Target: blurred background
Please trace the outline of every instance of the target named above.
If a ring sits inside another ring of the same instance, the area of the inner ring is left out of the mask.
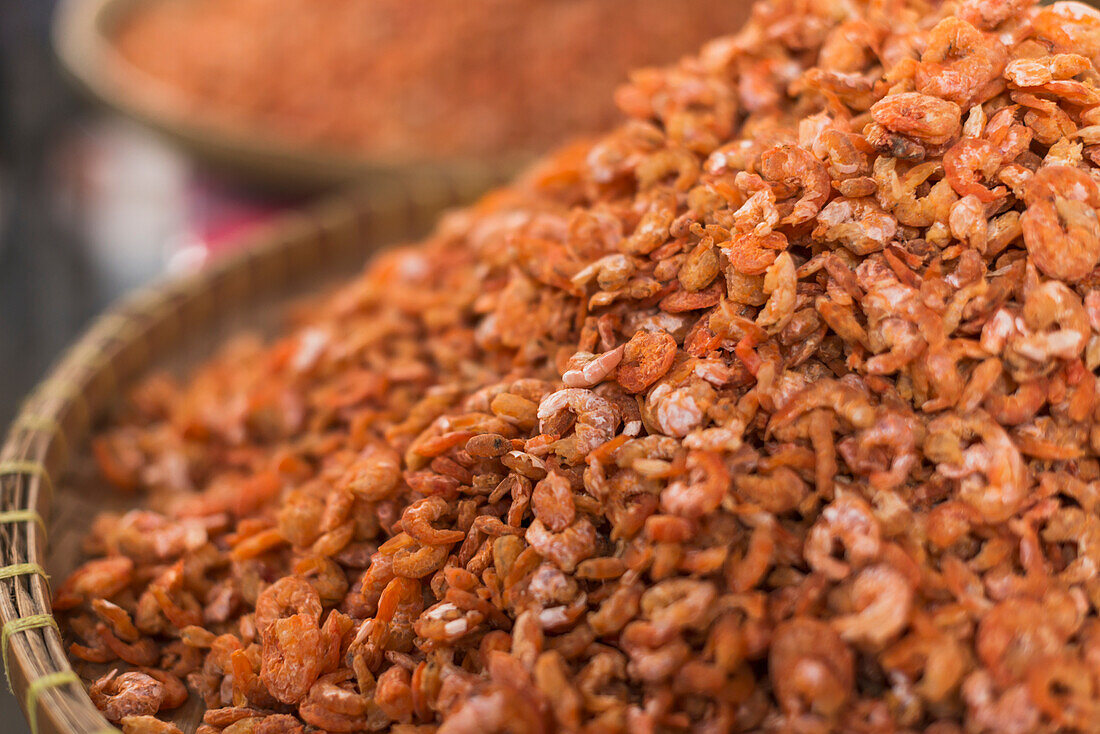
[[[259,195],[201,172],[186,156],[136,123],[122,119],[82,95],[64,74],[50,43],[50,29],[54,3],[0,0],[0,425],[6,426],[23,398],[58,355],[103,308],[122,293],[174,268],[195,267],[218,242],[231,242],[235,234],[276,209],[296,203],[285,198]],[[6,686],[0,687],[0,729],[7,734],[30,734],[22,714]]]
[[[471,195],[488,181],[506,179],[524,162],[572,136],[602,130],[615,122],[614,90],[633,68],[672,62],[709,38],[737,29],[749,5],[729,0],[325,0],[0,0],[0,427],[8,424],[23,398],[59,355],[113,299],[156,278],[200,268],[221,254],[240,248],[246,233],[286,212],[350,189],[414,191],[425,180]],[[0,693],[0,732],[25,734],[24,719],[7,690]]]
[[[0,19],[0,423],[7,424],[22,397],[42,375],[51,361],[101,309],[120,294],[170,269],[196,266],[214,248],[272,212],[297,202],[287,197],[259,194],[201,171],[188,157],[144,128],[101,107],[76,90],[61,68],[50,45],[51,2],[5,2]]]

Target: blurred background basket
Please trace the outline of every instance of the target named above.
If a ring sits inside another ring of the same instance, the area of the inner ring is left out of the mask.
[[[0,617],[7,674],[35,734],[88,734],[112,731],[74,675],[51,613],[51,595],[46,573],[61,579],[80,561],[80,542],[96,509],[118,504],[120,498],[88,491],[91,484],[73,478],[87,462],[87,439],[96,422],[133,379],[152,366],[179,368],[195,363],[231,332],[241,329],[269,331],[277,326],[289,302],[337,276],[348,277],[360,269],[368,255],[383,245],[423,234],[440,208],[468,198],[468,191],[443,187],[428,195],[422,189],[415,195],[371,191],[339,196],[299,214],[285,216],[253,235],[253,242],[198,273],[141,290],[104,314],[62,358],[23,404],[0,451]],[[184,710],[176,724],[191,732],[199,721],[197,709]]]
[[[247,179],[273,188],[304,190],[356,180],[363,185],[388,185],[397,177],[417,182],[441,175],[456,181],[484,178],[487,170],[504,177],[538,154],[572,136],[599,132],[618,119],[612,93],[633,68],[673,62],[713,36],[735,31],[748,15],[749,3],[736,0],[476,0],[467,3],[430,0],[66,0],[60,1],[54,27],[54,45],[68,72],[102,101],[170,137],[191,153]]]
[[[327,147],[288,142],[261,130],[239,131],[186,116],[173,105],[171,95],[160,82],[128,63],[109,40],[115,25],[142,3],[159,0],[64,0],[58,4],[54,22],[54,46],[65,68],[87,91],[108,106],[149,127],[217,169],[252,184],[280,190],[309,191],[355,182],[365,185],[390,186],[398,176],[413,184],[441,175],[462,184],[467,180],[502,179],[515,172],[527,156],[501,156],[497,160],[403,161],[372,158]]]
[[[246,131],[199,118],[180,109],[170,87],[128,62],[110,39],[120,20],[146,3],[164,0],[61,0],[56,10],[53,29],[54,46],[66,71],[90,94],[113,109],[149,127],[220,172],[253,185],[279,191],[305,192],[330,188],[354,182],[362,186],[390,186],[397,178],[412,186],[442,176],[468,189],[470,181],[501,180],[518,170],[531,156],[523,154],[441,160],[404,160],[397,158],[371,157],[333,147],[288,141],[257,127]]]

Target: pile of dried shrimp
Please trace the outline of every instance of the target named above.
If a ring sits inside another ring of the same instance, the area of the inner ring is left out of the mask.
[[[444,220],[428,241],[381,255],[355,280],[306,310],[286,336],[271,344],[240,338],[183,383],[158,375],[137,388],[93,446],[103,474],[122,490],[141,490],[146,509],[98,518],[87,540],[90,559],[55,594],[76,659],[118,669],[90,685],[94,701],[129,734],[174,731],[160,720],[191,694],[206,705],[200,734],[391,731],[396,734],[736,732],[968,732],[1097,731],[1100,713],[1100,431],[1095,370],[1100,364],[1100,13],[1078,2],[874,0],[763,0],[745,29],[666,70],[638,72],[616,96],[629,121],[600,140],[559,150],[515,184]]]

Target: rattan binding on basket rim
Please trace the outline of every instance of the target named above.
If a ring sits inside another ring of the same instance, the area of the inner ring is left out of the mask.
[[[32,734],[100,734],[117,730],[99,714],[69,663],[64,644],[51,613],[46,530],[54,498],[53,484],[85,441],[98,415],[117,396],[119,389],[180,342],[183,336],[211,330],[224,315],[262,298],[278,298],[302,280],[319,275],[339,264],[362,263],[366,253],[377,246],[420,234],[442,208],[468,201],[492,180],[456,184],[441,179],[431,187],[380,193],[377,189],[340,196],[299,214],[291,215],[255,236],[248,246],[199,273],[139,291],[98,319],[27,398],[10,428],[0,452],[0,628],[5,673],[31,724]]]

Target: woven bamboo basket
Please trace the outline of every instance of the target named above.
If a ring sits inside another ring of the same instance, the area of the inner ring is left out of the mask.
[[[363,153],[288,141],[257,130],[238,130],[212,121],[196,119],[181,107],[176,93],[170,87],[127,61],[110,40],[117,23],[140,4],[165,0],[61,0],[56,9],[52,30],[54,48],[64,68],[77,84],[100,102],[151,129],[222,172],[272,190],[313,191],[354,182],[363,187],[385,189],[395,178],[415,182],[441,176],[468,185],[490,176],[503,181],[533,157],[527,151],[505,152],[491,159],[456,158],[411,160],[399,157],[368,156]]]
[[[441,185],[434,190],[418,189],[415,196],[399,192],[345,195],[306,212],[290,216],[255,236],[250,245],[198,274],[158,285],[130,296],[95,322],[30,395],[12,424],[0,452],[0,637],[7,677],[28,718],[32,734],[98,734],[115,731],[96,709],[68,660],[51,608],[49,574],[62,578],[80,561],[80,540],[97,509],[118,508],[126,500],[77,477],[89,464],[86,438],[123,389],[149,367],[181,368],[199,361],[228,333],[244,328],[262,331],[275,327],[289,302],[339,275],[347,277],[360,269],[369,253],[386,244],[423,234],[441,208],[469,200],[484,184],[464,178],[462,185]],[[200,721],[198,707],[181,710],[174,721],[187,733]]]

